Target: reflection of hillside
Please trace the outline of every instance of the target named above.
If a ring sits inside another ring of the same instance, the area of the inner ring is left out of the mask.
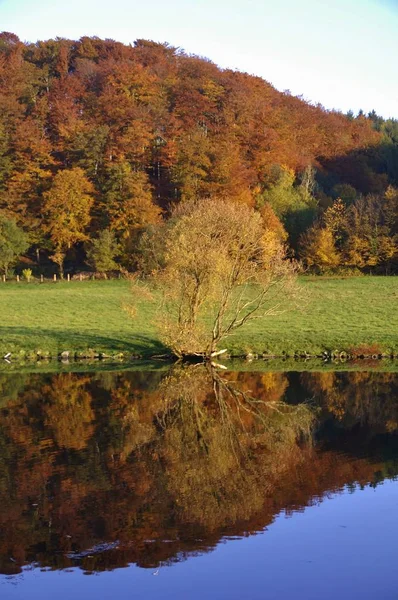
[[[378,478],[385,466],[363,453],[344,455],[329,441],[323,440],[315,447],[308,438],[314,416],[341,432],[355,427],[358,440],[365,425],[389,436],[398,418],[397,374],[303,374],[297,377],[281,373],[228,373],[221,376],[199,365],[162,375],[121,374],[32,376],[22,380],[1,378],[0,463],[0,571],[7,573],[18,572],[22,564],[33,561],[59,569],[76,563],[91,571],[124,566],[133,562],[143,566],[154,566],[212,549],[224,535],[242,536],[265,528],[281,510],[298,510],[347,484],[357,483],[364,485]],[[283,404],[284,397],[313,398],[313,407]],[[110,547],[95,545],[118,542]],[[313,413],[317,403],[323,410]]]

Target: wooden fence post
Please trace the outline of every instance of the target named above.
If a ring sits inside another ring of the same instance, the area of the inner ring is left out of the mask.
[[[6,281],[6,277],[4,274],[2,277],[3,282],[5,283]]]
[[[20,280],[19,275],[16,275],[16,281],[19,283]]]
[[[67,277],[67,281],[70,282],[70,275],[68,272]]]
[[[57,280],[57,276],[55,273],[53,277],[54,282],[58,281]]]
[[[40,279],[41,283],[45,282],[44,281],[44,277],[43,274],[41,274]]]

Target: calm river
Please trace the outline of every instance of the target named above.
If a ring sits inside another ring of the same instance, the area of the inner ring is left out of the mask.
[[[386,372],[230,372],[199,365],[160,371],[35,374],[0,373],[0,600],[255,599],[275,600],[398,599],[398,497],[398,373]]]

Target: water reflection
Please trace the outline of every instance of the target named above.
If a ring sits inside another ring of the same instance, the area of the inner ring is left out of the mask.
[[[346,486],[371,485],[398,473],[398,446],[395,434],[398,429],[397,375],[393,373],[226,373],[201,365],[174,369],[167,373],[118,373],[35,375],[0,375],[0,573],[17,574],[26,563],[57,569],[79,566],[87,573],[135,564],[155,568],[213,549],[224,536],[240,537],[264,530],[280,511],[294,512]]]

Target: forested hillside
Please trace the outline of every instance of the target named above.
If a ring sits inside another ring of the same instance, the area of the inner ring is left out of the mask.
[[[398,200],[398,121],[381,119],[376,113],[343,115],[280,92],[261,78],[234,71],[221,69],[207,59],[188,55],[173,46],[140,40],[129,46],[113,41],[85,37],[78,41],[59,39],[34,43],[22,43],[13,33],[0,33],[0,268],[7,274],[18,256],[38,273],[44,269],[109,271],[120,267],[135,269],[140,234],[148,228],[161,225],[173,203],[194,197],[213,197],[249,204],[262,213],[265,229],[273,230],[307,266],[320,272],[339,267],[386,272],[397,270]]]

